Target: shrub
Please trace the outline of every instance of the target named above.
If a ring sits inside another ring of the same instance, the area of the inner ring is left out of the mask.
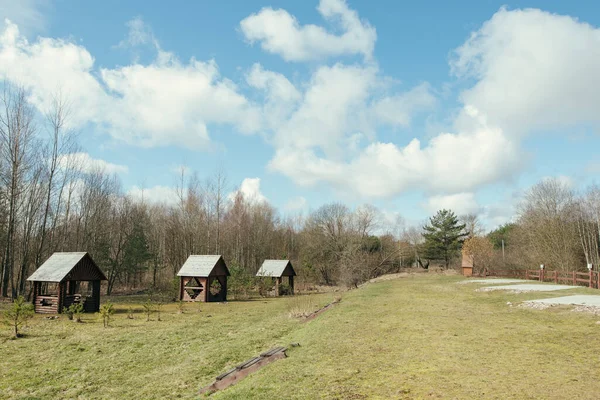
[[[274,282],[273,278],[269,277],[260,277],[256,278],[256,285],[258,289],[259,295],[264,297],[266,296],[273,290],[274,286]]]
[[[153,311],[154,313],[154,304],[151,298],[147,298],[149,299],[144,303],[143,302],[144,313],[146,314],[147,318],[146,322],[147,321],[150,321],[150,317],[152,313]]]
[[[5,318],[8,325],[12,327],[15,339],[20,337],[19,328],[26,324],[28,320],[32,318],[34,314],[34,308],[32,304],[26,302],[23,296],[19,296],[12,304],[4,313]]]
[[[108,301],[100,307],[100,311],[99,313],[103,320],[103,324],[105,328],[109,326],[110,321],[110,317],[115,313],[115,310],[113,304]]]
[[[254,290],[255,282],[255,277],[251,274],[245,269],[238,266],[234,266],[229,268],[231,274],[228,280],[228,291],[232,294],[233,298],[238,299],[246,299],[250,297],[250,293]]]
[[[303,318],[307,317],[312,314],[315,310],[317,305],[314,301],[312,296],[299,296],[292,298],[289,304],[289,316],[293,318]]]
[[[66,309],[65,313],[66,313],[69,320],[73,320],[73,318],[75,318],[75,322],[81,322],[81,317],[84,311],[84,305],[81,303],[74,303]]]
[[[291,286],[288,284],[280,284],[279,287],[279,295],[282,296],[293,295],[293,292]]]

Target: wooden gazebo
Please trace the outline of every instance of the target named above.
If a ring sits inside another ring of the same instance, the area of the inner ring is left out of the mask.
[[[178,273],[180,280],[179,299],[183,301],[219,302],[227,300],[227,277],[230,273],[221,255],[190,255]]]
[[[100,305],[100,285],[102,280],[108,280],[87,252],[57,252],[42,264],[28,279],[33,285],[33,304],[37,313],[61,313],[66,308],[75,303],[82,303],[86,312],[98,312]]]
[[[296,274],[290,261],[288,260],[265,260],[256,275],[258,277],[270,277],[274,279],[275,283],[275,292],[278,297],[280,293],[280,286],[283,282],[283,277],[287,277],[288,283],[292,295],[294,292],[294,277]]]

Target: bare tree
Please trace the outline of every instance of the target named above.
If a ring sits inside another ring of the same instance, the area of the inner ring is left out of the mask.
[[[8,214],[7,229],[1,275],[2,296],[8,296],[10,284],[13,290],[12,296],[14,297],[16,293],[13,276],[13,269],[15,262],[15,236],[19,220],[18,215],[24,203],[20,200],[27,187],[29,176],[37,159],[36,154],[36,129],[34,121],[34,111],[27,101],[27,91],[22,87],[13,87],[6,84],[0,99],[0,138],[1,142],[0,147],[1,155],[5,162],[5,168],[2,175],[2,181],[6,188]]]

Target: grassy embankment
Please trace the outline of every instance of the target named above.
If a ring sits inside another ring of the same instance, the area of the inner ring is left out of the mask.
[[[110,328],[105,329],[95,316],[85,316],[82,325],[64,319],[48,320],[38,316],[31,322],[25,338],[10,341],[8,328],[0,336],[0,398],[56,399],[63,398],[195,398],[197,390],[229,367],[274,346],[299,342],[301,347],[288,350],[289,357],[266,367],[229,389],[212,395],[214,399],[360,398],[403,399],[435,398],[596,399],[600,390],[600,380],[595,376],[600,367],[600,325],[595,323],[599,318],[562,307],[539,311],[507,306],[528,299],[561,296],[568,292],[513,294],[498,292],[475,292],[476,284],[458,285],[458,277],[418,275],[369,285],[343,294],[343,302],[310,323],[302,324],[289,316],[290,308],[311,299],[312,306],[322,305],[333,299],[333,294],[302,296],[298,299],[273,299],[217,304],[188,305],[185,314],[176,314],[176,305],[165,306],[161,321],[146,322],[141,312],[132,320],[125,318],[130,304],[119,302]],[[589,289],[575,289],[567,293],[600,293]]]

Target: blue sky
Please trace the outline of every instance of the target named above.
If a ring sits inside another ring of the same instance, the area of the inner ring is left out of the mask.
[[[340,201],[354,207],[368,201],[382,210],[390,223],[400,214],[411,224],[418,223],[441,207],[453,208],[457,213],[478,213],[489,229],[513,218],[520,196],[529,186],[546,177],[558,177],[577,190],[595,181],[600,165],[594,157],[599,144],[600,102],[600,15],[597,3],[553,1],[373,2],[355,0],[190,2],[128,1],[85,2],[62,0],[0,1],[0,78],[28,86],[37,109],[42,112],[58,87],[69,96],[76,109],[71,125],[80,133],[83,160],[119,174],[127,192],[157,201],[169,201],[181,164],[205,178],[221,167],[227,172],[232,191],[238,188],[247,196],[267,200],[285,213],[305,212],[327,202]]]

